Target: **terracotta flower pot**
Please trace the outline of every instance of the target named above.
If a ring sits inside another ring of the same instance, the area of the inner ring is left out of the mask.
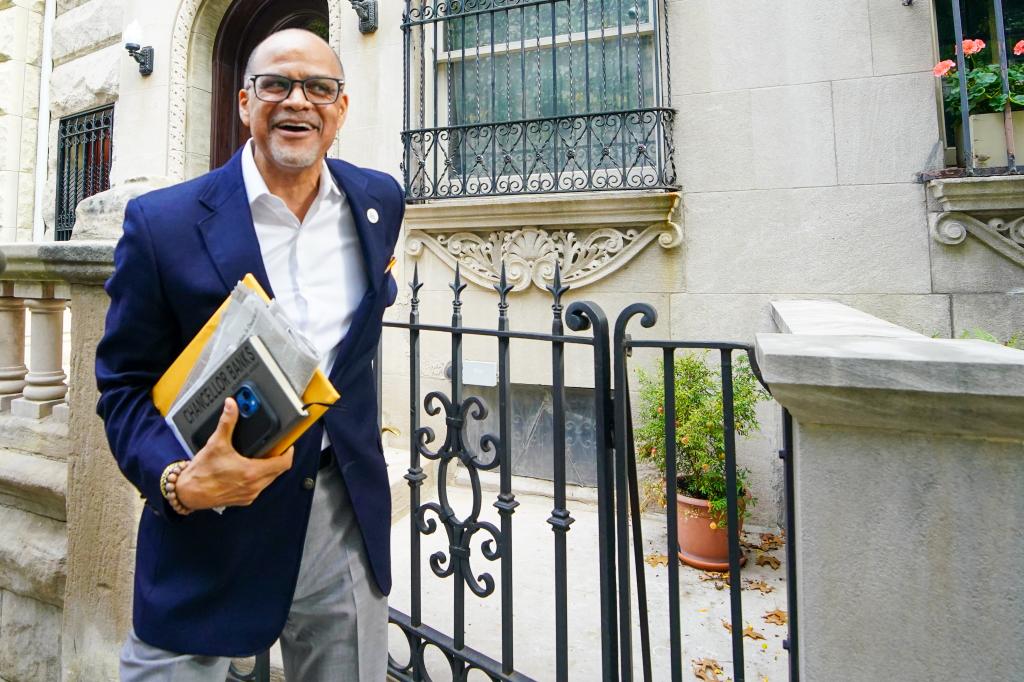
[[[711,528],[711,520],[708,501],[677,493],[679,558],[686,564],[704,570],[720,572],[729,571],[728,530],[721,527]],[[741,554],[740,565],[744,565],[747,557]],[[742,514],[739,525],[742,532]]]

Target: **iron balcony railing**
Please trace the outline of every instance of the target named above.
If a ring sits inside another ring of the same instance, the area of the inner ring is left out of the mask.
[[[938,0],[936,4],[941,61],[935,66],[935,75],[943,78],[943,101],[946,125],[957,141],[959,161],[968,175],[1015,174],[1024,171],[1020,162],[1024,152],[1016,143],[1024,138],[1024,4],[999,0]],[[994,148],[985,143],[985,151],[980,151],[982,128],[993,128],[976,116],[989,114],[1000,118]]]
[[[665,30],[667,3],[663,0],[406,0],[404,19],[404,180],[408,201],[459,197],[632,189],[675,189],[672,133],[671,86]]]
[[[112,148],[113,105],[91,110],[61,119],[58,126],[57,147],[57,169],[55,227],[54,236],[57,241],[67,240],[71,238],[75,220],[75,209],[82,200],[92,195],[109,189]]]

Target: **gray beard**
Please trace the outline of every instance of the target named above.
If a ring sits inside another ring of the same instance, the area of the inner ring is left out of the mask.
[[[320,158],[319,149],[313,148],[306,150],[301,150],[279,146],[275,139],[269,140],[269,148],[270,154],[275,163],[281,166],[291,168],[308,168],[314,165]]]

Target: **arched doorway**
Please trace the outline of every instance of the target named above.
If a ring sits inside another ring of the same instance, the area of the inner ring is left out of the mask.
[[[227,161],[249,136],[248,128],[241,123],[238,114],[238,92],[241,87],[246,62],[253,48],[268,35],[279,30],[295,27],[309,29],[328,41],[328,0],[235,0],[227,10],[217,32],[213,49],[212,89],[210,140],[210,169],[218,167]]]

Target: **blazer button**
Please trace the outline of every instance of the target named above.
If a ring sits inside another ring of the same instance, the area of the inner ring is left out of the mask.
[[[313,478],[308,477],[304,479],[302,484],[305,490],[312,490],[315,484]]]

